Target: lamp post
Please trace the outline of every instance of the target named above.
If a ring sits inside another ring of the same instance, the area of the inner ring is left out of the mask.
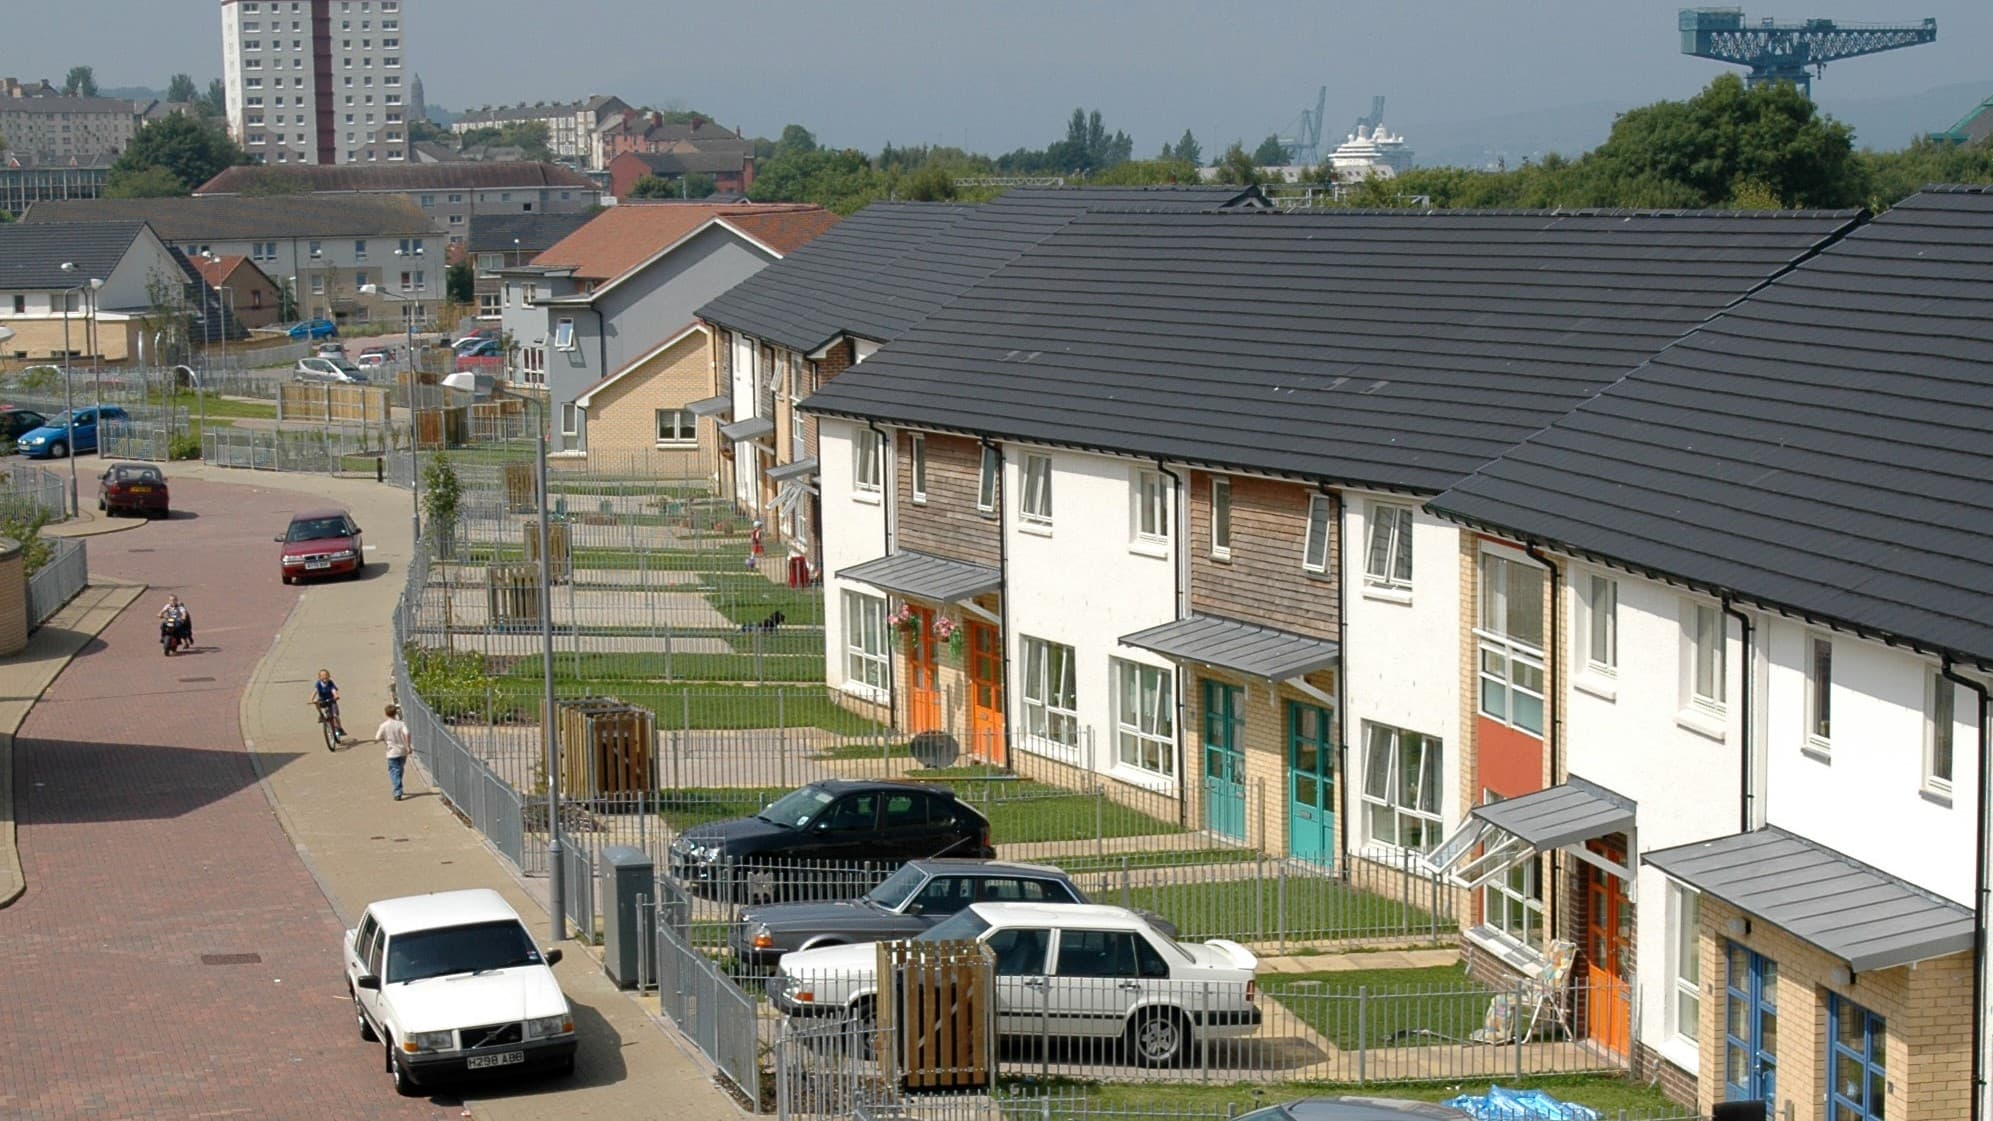
[[[64,456],[69,462],[69,495],[70,517],[79,516],[78,487],[75,463],[73,376],[73,366],[70,343],[70,296],[88,286],[87,282],[62,290],[64,343],[63,366],[63,377],[65,393],[65,419]],[[72,273],[77,269],[74,262],[65,261],[59,266],[62,271]]]
[[[407,407],[409,420],[411,487],[411,545],[419,541],[421,525],[420,515],[419,440],[419,428],[416,415],[417,380],[414,365],[413,320],[404,313],[407,347]],[[377,284],[365,284],[359,289],[362,294],[383,297],[400,302],[410,302],[408,298],[384,291]]]

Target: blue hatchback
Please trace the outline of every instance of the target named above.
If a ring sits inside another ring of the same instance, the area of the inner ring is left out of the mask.
[[[290,328],[287,333],[291,339],[313,339],[334,337],[338,334],[335,324],[329,320],[318,318],[301,322]]]
[[[67,414],[58,413],[48,419],[45,424],[22,435],[17,441],[17,449],[22,455],[32,458],[66,458],[70,453],[70,421]],[[99,420],[121,420],[127,418],[126,410],[116,406],[80,408],[74,411],[73,433],[76,453],[93,452],[97,449]]]

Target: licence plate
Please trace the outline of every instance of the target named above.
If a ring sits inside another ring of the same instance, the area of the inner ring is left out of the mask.
[[[129,493],[134,494],[148,494],[152,492],[152,488],[148,486],[134,486],[129,488]]]
[[[304,567],[308,570],[313,570],[326,569],[330,567],[331,561],[310,561],[306,563]]]
[[[469,1056],[466,1061],[466,1068],[473,1070],[521,1064],[525,1061],[525,1054],[523,1050],[501,1053]]]

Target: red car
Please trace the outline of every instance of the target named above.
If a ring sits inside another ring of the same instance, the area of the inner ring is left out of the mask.
[[[110,465],[99,478],[98,508],[108,515],[115,516],[121,512],[163,518],[169,516],[169,488],[163,473],[155,466],[143,463],[121,462]]]
[[[293,516],[285,533],[275,539],[280,545],[280,571],[283,582],[288,585],[306,577],[346,575],[357,578],[364,566],[361,530],[344,510],[329,509],[301,513]]]

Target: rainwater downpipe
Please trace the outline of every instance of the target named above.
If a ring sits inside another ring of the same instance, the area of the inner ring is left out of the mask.
[[[877,424],[875,419],[868,418],[865,426],[878,437],[881,499],[882,556],[891,556],[893,552],[893,515],[896,484],[890,485],[885,477],[887,464],[892,462],[896,468],[896,446]],[[887,671],[887,686],[889,697],[889,717],[893,708],[897,708],[898,694],[896,676],[897,659],[890,657],[886,659]],[[736,492],[739,486],[738,477],[739,469],[738,456],[735,466]],[[886,454],[889,448],[893,449],[893,455]],[[911,724],[911,712],[909,708],[908,720]]]
[[[1739,712],[1740,716],[1740,832],[1752,832],[1755,813],[1753,741],[1753,687],[1755,680],[1755,625],[1747,615],[1736,608],[1733,599],[1725,595],[1719,600],[1723,613],[1738,621],[1743,655],[1740,676]]]
[[[999,600],[998,612],[1001,688],[1006,710],[1003,714],[1005,759],[1011,759],[1014,731],[1008,710],[1013,693],[1011,686],[1012,671],[1010,609],[1011,602],[1008,560],[1008,533],[1004,479],[1005,458],[1002,447],[985,436],[981,438],[981,446],[986,452],[995,456],[995,511],[998,526]]]
[[[1351,815],[1351,784],[1348,780],[1349,748],[1346,735],[1347,609],[1346,551],[1348,546],[1348,507],[1339,494],[1325,483],[1317,483],[1318,491],[1336,501],[1338,534],[1334,544],[1339,572],[1335,583],[1338,662],[1335,678],[1335,732],[1339,827],[1338,832],[1338,867],[1344,880],[1350,877],[1350,855],[1349,836],[1355,820]]]
[[[1562,707],[1559,702],[1564,684],[1558,652],[1564,641],[1561,625],[1562,570],[1533,543],[1524,543],[1524,553],[1547,570],[1549,579],[1549,607],[1545,648],[1545,743],[1551,786],[1568,778],[1561,748],[1562,734]],[[1563,873],[1561,850],[1554,850],[1548,854],[1550,859],[1549,883],[1558,884]],[[1625,854],[1629,866],[1638,867],[1639,853],[1630,851]],[[1629,843],[1637,838],[1628,836]]]
[[[1187,511],[1181,476],[1168,468],[1160,456],[1155,461],[1158,472],[1172,480],[1170,507],[1176,532],[1170,536],[1176,542],[1170,558],[1173,578],[1174,616],[1179,620],[1188,616],[1184,584],[1184,569],[1188,561],[1188,541],[1185,524]],[[1185,716],[1185,692],[1180,683],[1175,692],[1176,753],[1176,771],[1179,781],[1179,810],[1180,824],[1189,825],[1188,798],[1183,795],[1188,785]]]
[[[1972,1094],[1970,1118],[1974,1121],[1982,1121],[1984,1114],[1982,1104],[1988,1077],[1984,1055],[1985,1027],[1983,1008],[1987,987],[1986,966],[1987,939],[1986,928],[1989,917],[1989,867],[1987,849],[1989,837],[1988,744],[1989,693],[1985,686],[1956,673],[1952,659],[1946,658],[1941,662],[1940,678],[1974,691],[1978,699],[1976,726],[1976,827],[1974,929],[1974,958],[1972,996]]]

